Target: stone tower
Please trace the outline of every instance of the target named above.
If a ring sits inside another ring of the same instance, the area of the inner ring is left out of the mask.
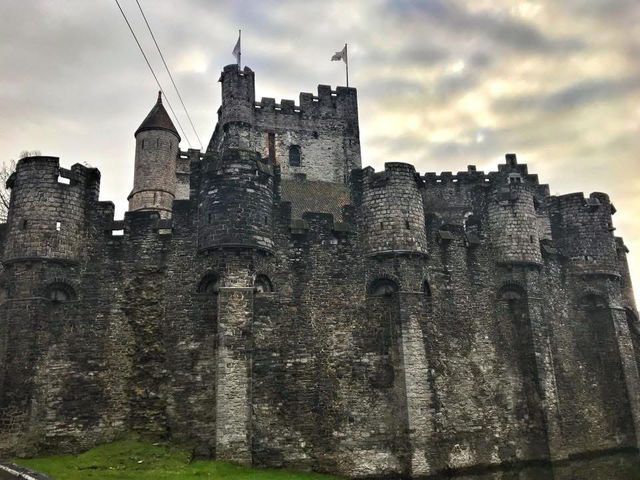
[[[159,211],[161,218],[170,218],[176,187],[176,161],[180,137],[175,127],[162,103],[161,92],[159,92],[157,102],[142,123],[135,133],[136,143],[134,185],[131,193],[128,198],[130,211],[147,210]]]

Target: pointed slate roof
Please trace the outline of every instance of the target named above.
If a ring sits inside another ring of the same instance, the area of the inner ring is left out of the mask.
[[[180,141],[180,137],[175,127],[162,103],[162,92],[158,92],[158,98],[157,102],[134,134],[135,137],[141,131],[158,129],[161,130],[166,130],[175,134]]]

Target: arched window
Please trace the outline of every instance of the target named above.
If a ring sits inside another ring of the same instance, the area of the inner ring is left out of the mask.
[[[197,291],[199,293],[213,294],[217,294],[219,290],[219,281],[218,277],[214,274],[206,274],[201,280],[198,286]]]
[[[273,286],[270,280],[267,276],[263,275],[258,275],[254,282],[254,292],[258,294],[263,293],[269,293],[273,292]]]
[[[297,166],[295,167],[301,166],[301,153],[300,146],[298,145],[291,145],[289,148],[289,165],[292,166]]]
[[[378,296],[389,296],[395,293],[399,290],[398,285],[393,280],[382,278],[383,279],[378,279],[371,283],[369,290],[369,295]]]
[[[57,282],[52,284],[47,287],[46,292],[46,297],[50,300],[55,303],[61,303],[71,301],[75,299],[75,292],[72,287],[64,283]]]

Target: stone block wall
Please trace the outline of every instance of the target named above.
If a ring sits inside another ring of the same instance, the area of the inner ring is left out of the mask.
[[[123,220],[113,220],[113,203],[97,201],[97,172],[77,166],[63,173],[72,177],[70,185],[56,186],[57,158],[19,163],[8,226],[0,230],[0,245],[4,250],[0,304],[0,455],[77,451],[131,432],[192,444],[195,454],[259,465],[312,469],[357,477],[402,476],[415,478],[455,473],[500,478],[490,472],[513,468],[521,478],[570,478],[572,470],[547,463],[596,452],[638,453],[640,336],[621,244],[606,230],[612,210],[607,198],[597,194],[598,206],[578,197],[549,197],[547,188],[511,157],[497,171],[418,176],[412,166],[390,162],[382,173],[359,169],[349,174],[352,206],[343,205],[341,221],[326,213],[306,212],[293,219],[291,204],[280,201],[279,169],[256,153],[228,148],[212,153],[187,155],[190,182],[188,198],[173,201],[170,222],[154,211],[129,211]],[[12,233],[30,202],[50,208],[44,194],[67,192],[83,213],[77,217],[79,236],[72,242],[74,256],[17,255]],[[578,251],[592,256],[597,269],[576,269],[572,256]],[[535,242],[507,242],[510,227],[535,237]],[[69,298],[50,298],[50,287],[64,285]],[[498,204],[504,186],[509,186],[508,206]]]

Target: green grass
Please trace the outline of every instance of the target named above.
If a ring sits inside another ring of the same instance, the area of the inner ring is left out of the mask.
[[[13,459],[16,463],[46,474],[57,480],[103,479],[108,480],[161,480],[165,479],[188,480],[209,479],[236,480],[337,480],[338,477],[305,472],[298,472],[287,470],[268,470],[249,468],[226,462],[210,461],[190,461],[190,452],[187,448],[167,447],[145,441],[133,440],[123,440],[99,446],[79,455],[64,455],[27,459]]]

